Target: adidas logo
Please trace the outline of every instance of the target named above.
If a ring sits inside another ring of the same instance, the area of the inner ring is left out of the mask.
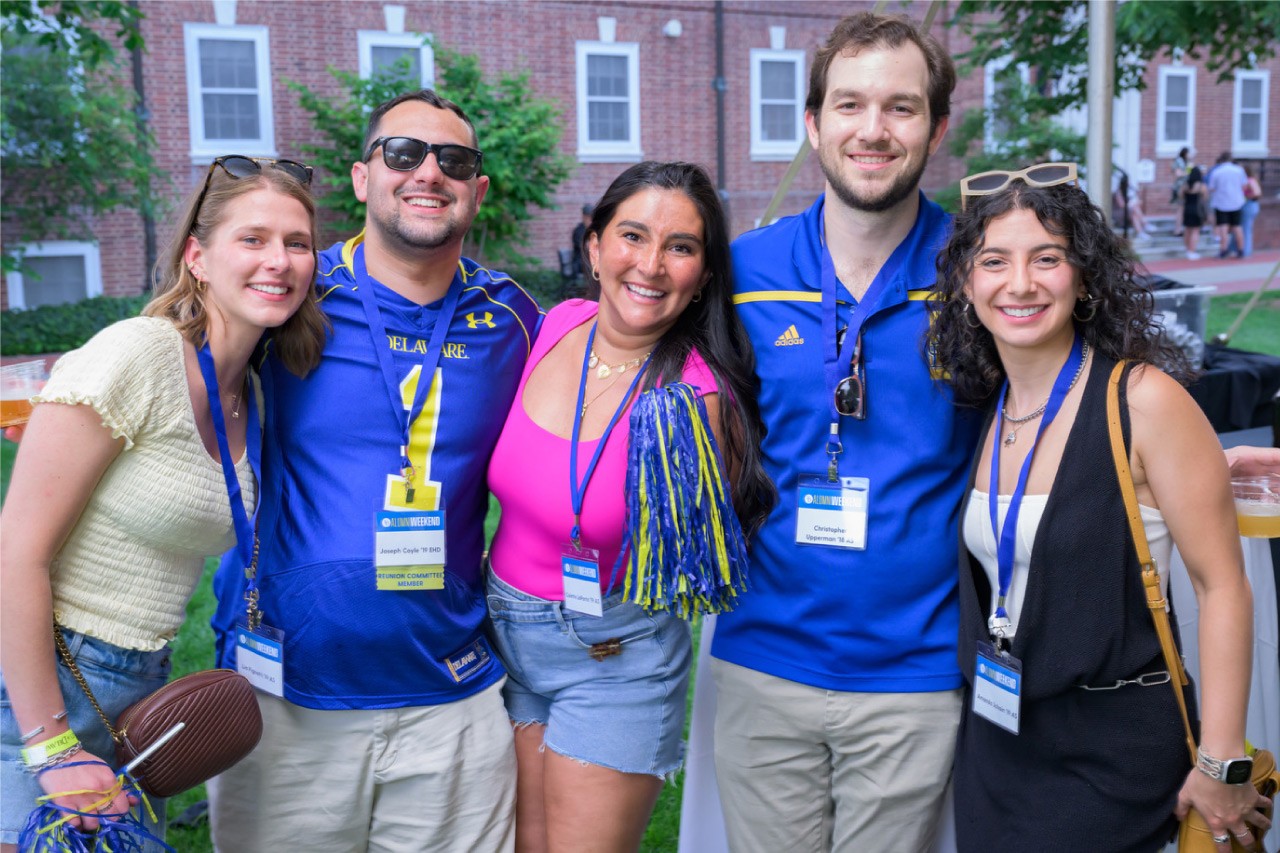
[[[775,341],[775,346],[779,347],[800,345],[804,343],[804,339],[799,334],[794,324],[786,329]]]

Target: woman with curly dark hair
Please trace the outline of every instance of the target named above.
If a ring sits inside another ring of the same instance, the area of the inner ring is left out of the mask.
[[[1225,853],[1232,834],[1247,845],[1261,799],[1250,785],[1228,785],[1210,770],[1245,755],[1244,726],[1250,667],[1252,600],[1243,569],[1227,467],[1213,430],[1189,394],[1156,364],[1183,371],[1185,362],[1152,325],[1152,296],[1134,280],[1132,264],[1098,210],[1074,182],[1075,164],[1043,164],[1017,173],[983,173],[962,181],[963,211],[938,261],[940,312],[927,342],[960,402],[991,409],[962,512],[960,663],[971,688],[957,744],[955,775],[957,835],[961,851],[1008,849],[1068,850],[1151,851],[1164,846],[1179,816],[1193,806],[1205,816]],[[1105,406],[1107,378],[1118,360],[1131,361],[1120,382],[1121,419],[1146,535],[1162,573],[1175,542],[1186,562],[1200,605],[1203,690],[1199,769],[1189,766],[1182,723],[1146,601],[1109,444]]]

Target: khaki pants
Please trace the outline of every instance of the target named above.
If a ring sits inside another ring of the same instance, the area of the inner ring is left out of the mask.
[[[929,849],[936,831],[951,770],[961,706],[961,690],[927,693],[863,693],[823,690],[712,659],[712,671],[716,680],[715,765],[730,849],[736,853],[812,853],[870,851],[913,853]]]
[[[463,700],[443,705],[377,710],[313,710],[258,693],[265,726],[261,742],[249,757],[208,784],[214,849],[228,853],[283,853],[287,851],[441,851],[511,851],[514,847],[515,760],[512,732],[502,701],[499,683]]]

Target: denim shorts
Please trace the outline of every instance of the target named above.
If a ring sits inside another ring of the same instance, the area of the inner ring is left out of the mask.
[[[125,649],[63,628],[63,635],[73,658],[108,718],[114,721],[127,707],[165,684],[170,674],[170,650],[166,648],[151,652]],[[29,814],[35,807],[35,798],[45,794],[35,776],[26,772],[21,756],[21,737],[4,680],[0,673],[0,843],[15,844]],[[110,735],[67,666],[59,658],[57,672],[71,730],[75,731],[85,750],[115,766],[115,747]],[[161,828],[164,824],[164,800],[150,798]],[[164,837],[148,820],[148,829],[158,836]],[[38,735],[32,743],[46,739]],[[148,850],[161,848],[151,844]]]
[[[681,767],[684,752],[683,731],[691,656],[691,633],[687,622],[665,613],[649,614],[636,604],[624,602],[620,591],[605,598],[602,618],[576,613],[560,603],[531,596],[502,581],[490,570],[487,574],[488,604],[493,644],[509,670],[503,694],[508,714],[514,724],[545,724],[544,746],[565,757],[627,773],[646,774],[667,778]],[[592,645],[613,639],[620,640],[621,653],[595,660],[588,654]]]

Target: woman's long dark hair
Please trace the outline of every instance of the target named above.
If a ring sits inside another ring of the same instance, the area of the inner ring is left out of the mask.
[[[1090,320],[1074,319],[1076,329],[1096,352],[1111,358],[1153,364],[1184,381],[1193,374],[1184,354],[1166,339],[1158,323],[1153,322],[1154,301],[1149,288],[1135,279],[1133,262],[1120,238],[1116,236],[1081,188],[1067,184],[1038,188],[1016,181],[1000,192],[974,198],[967,210],[954,219],[952,234],[937,259],[939,309],[925,342],[954,390],[958,403],[982,406],[988,403],[1006,376],[991,334],[977,322],[963,290],[971,275],[974,259],[984,244],[986,229],[992,220],[1014,210],[1031,210],[1048,233],[1067,238],[1067,261],[1079,272],[1089,300],[1076,309],[1084,315],[1097,308]]]
[[[635,194],[648,189],[681,191],[697,208],[704,226],[704,264],[709,277],[699,299],[689,304],[654,349],[643,387],[650,390],[665,377],[679,377],[691,352],[696,350],[711,370],[719,386],[723,424],[725,461],[736,475],[732,502],[748,537],[762,525],[776,500],[776,491],[761,462],[760,447],[766,431],[757,404],[759,385],[751,343],[732,305],[732,281],[727,221],[717,191],[703,167],[691,163],[645,161],[629,168],[615,179],[596,205],[586,234],[601,236],[623,202]]]

